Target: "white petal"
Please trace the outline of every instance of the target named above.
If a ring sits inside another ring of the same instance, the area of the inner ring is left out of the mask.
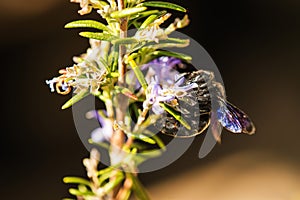
[[[153,104],[152,109],[153,112],[158,115],[163,114],[164,110],[165,109],[162,109],[158,103],[154,103],[156,104]]]
[[[103,142],[105,139],[105,137],[103,133],[103,129],[99,127],[99,128],[94,129],[91,134],[91,139],[95,142]]]

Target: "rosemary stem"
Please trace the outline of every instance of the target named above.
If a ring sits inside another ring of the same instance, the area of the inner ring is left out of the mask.
[[[115,131],[111,139],[111,146],[110,155],[111,163],[112,165],[116,164],[121,160],[119,160],[122,156],[122,148],[124,144],[125,140],[125,136],[124,132],[120,129],[119,129]],[[125,79],[126,71],[126,65],[123,60],[126,50],[124,45],[120,45],[118,51],[119,51],[118,58],[118,73],[119,71],[118,85],[122,87],[126,87],[126,77]],[[128,101],[125,95],[121,94],[117,95],[116,118],[115,118],[117,122],[124,122],[125,115],[127,107],[127,103]],[[127,37],[127,22],[128,24],[127,18],[120,18],[120,33],[119,37],[122,39]],[[120,198],[120,193],[119,192],[124,190],[123,186],[119,184],[113,191],[113,198],[117,200],[121,199]],[[118,5],[118,10],[120,11],[124,9],[125,8],[124,1],[125,0],[119,0],[117,1]],[[117,177],[112,176],[110,180],[113,180]]]
[[[126,66],[123,60],[123,58],[126,52],[125,46],[121,45],[119,47],[118,68],[119,76],[118,81],[118,85],[124,87],[125,87],[125,80]],[[118,154],[118,153],[121,149],[124,143],[124,140],[125,136],[123,131],[121,130],[116,130],[111,140],[112,150],[112,155]],[[127,101],[125,96],[121,94],[120,93],[117,97],[117,102],[118,104],[116,110],[116,120],[119,122],[123,122],[124,120],[126,110],[127,106]],[[120,21],[120,38],[126,38],[127,36],[127,23],[128,23],[126,18],[121,18]],[[118,0],[118,10],[123,10],[124,8],[124,0]]]

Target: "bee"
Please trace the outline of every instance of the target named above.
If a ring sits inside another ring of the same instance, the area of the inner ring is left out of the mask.
[[[187,72],[183,75],[185,80],[183,84],[184,85],[195,83],[199,86],[189,92],[188,96],[176,100],[180,106],[178,110],[180,113],[182,118],[189,124],[190,128],[185,127],[173,116],[169,113],[165,112],[163,117],[154,125],[160,129],[161,133],[175,137],[183,138],[196,136],[203,132],[211,125],[213,130],[220,130],[219,127],[223,127],[230,132],[239,134],[243,133],[251,135],[255,133],[255,127],[252,121],[248,115],[236,106],[226,100],[224,88],[220,83],[215,80],[213,72],[202,70],[197,70],[199,71]],[[219,134],[214,132],[213,133],[216,140],[220,142]]]

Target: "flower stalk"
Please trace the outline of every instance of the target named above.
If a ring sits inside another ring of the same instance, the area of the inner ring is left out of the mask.
[[[122,129],[115,130],[110,142],[111,142],[110,158],[112,164],[118,162],[118,159],[116,162],[114,159],[119,157],[117,155],[121,153],[123,145],[126,137]],[[118,62],[118,70],[119,74],[118,81],[118,86],[125,88],[126,86],[126,81],[125,77],[127,69],[126,65],[124,62],[124,58],[126,51],[126,47],[120,43],[119,47]],[[117,100],[118,104],[116,110],[116,118],[117,122],[124,122],[125,114],[127,106],[127,97],[120,92],[117,96]],[[131,185],[129,186],[128,182],[130,182],[130,180],[125,179],[124,186],[120,186],[116,187],[113,191],[113,197],[118,200],[125,199],[129,197],[130,193],[129,193]],[[127,26],[128,22],[126,18],[127,17],[123,17],[119,19],[120,21],[120,28],[119,39],[123,39],[127,37]],[[118,0],[118,10],[121,11],[124,9],[124,0]],[[111,177],[112,182],[117,177]]]
[[[118,85],[121,87],[125,87],[126,82],[125,84],[126,65],[123,58],[124,58],[126,51],[126,49],[124,45],[119,45],[118,67],[119,76],[118,79]],[[114,133],[111,139],[112,148],[111,151],[111,155],[112,153],[111,159],[113,160],[115,154],[119,154],[119,151],[121,151],[123,146],[125,137],[124,133],[121,129],[117,129]],[[117,100],[118,104],[116,110],[116,118],[117,122],[123,122],[124,120],[126,109],[127,104],[126,101],[127,100],[126,96],[120,93],[119,95],[118,93]],[[120,39],[126,38],[127,34],[127,20],[125,17],[121,18],[120,19],[120,31],[119,35]],[[124,9],[124,0],[118,0],[118,10],[120,11]]]

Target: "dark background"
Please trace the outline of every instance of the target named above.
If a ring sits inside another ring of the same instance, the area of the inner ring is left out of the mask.
[[[141,179],[150,187],[164,180],[193,169],[211,165],[237,152],[252,151],[258,155],[265,154],[265,159],[271,159],[275,165],[284,163],[297,171],[290,179],[297,179],[300,159],[299,105],[300,99],[299,88],[300,20],[299,22],[300,4],[299,0],[273,1],[246,0],[242,1],[225,1],[203,0],[201,1],[186,1],[179,3],[187,8],[192,23],[181,31],[199,42],[208,52],[214,60],[221,72],[229,100],[247,112],[256,124],[257,132],[254,136],[238,136],[224,132],[222,136],[223,142],[219,145],[204,159],[198,159],[198,151],[204,136],[199,136],[186,154],[170,166],[157,172],[141,175]],[[87,40],[77,35],[78,31],[63,29],[64,24],[76,19],[90,18],[87,16],[81,17],[76,13],[80,5],[56,0],[39,1],[1,0],[0,6],[1,84],[2,115],[0,149],[1,158],[0,193],[1,199],[60,199],[67,196],[68,185],[62,184],[62,177],[69,175],[86,176],[81,160],[89,154],[82,144],[76,132],[73,122],[71,110],[60,110],[61,105],[71,96],[61,96],[50,92],[44,81],[57,75],[58,69],[72,65],[72,56],[84,52],[88,45]],[[262,181],[257,176],[257,182]],[[255,163],[259,160],[251,160]]]

